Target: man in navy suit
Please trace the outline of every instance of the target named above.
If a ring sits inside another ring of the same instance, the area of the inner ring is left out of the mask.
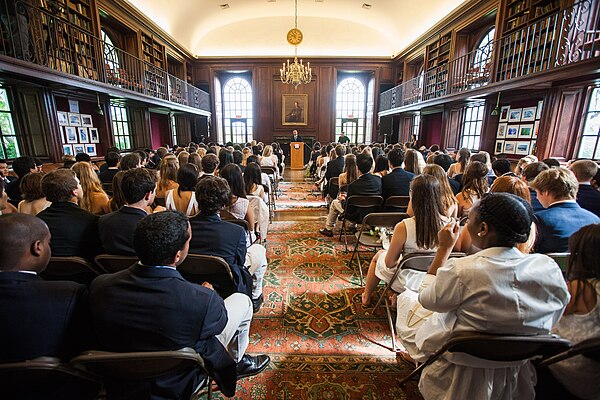
[[[381,196],[382,190],[381,178],[370,173],[373,163],[373,158],[367,154],[362,153],[357,155],[357,166],[359,170],[359,175],[358,179],[348,185],[347,197],[355,195],[360,195],[367,196],[371,195],[376,196]],[[346,219],[355,222],[360,222],[367,214],[376,210],[369,208],[358,208],[350,206],[348,207],[344,206],[347,201],[336,199],[331,203],[325,228],[321,228],[319,232],[325,236],[332,237],[335,222],[340,214],[346,212]]]
[[[591,181],[598,171],[598,164],[591,160],[578,160],[571,164],[570,168],[577,178],[579,185],[577,196],[577,203],[583,208],[593,213],[600,218],[600,192],[591,186]]]
[[[600,218],[594,214],[580,207],[575,200],[578,189],[577,179],[573,173],[566,168],[558,167],[541,172],[531,184],[537,194],[537,198],[545,209],[535,213],[538,220],[537,224],[539,233],[536,245],[537,252],[541,253],[562,252],[568,252],[568,239],[571,235],[582,227],[591,224],[600,222]]]
[[[546,164],[542,162],[535,162],[527,165],[523,168],[522,180],[525,180],[528,185],[530,193],[531,199],[531,205],[534,212],[535,213],[539,211],[544,210],[544,208],[541,204],[537,198],[537,194],[535,190],[531,186],[532,183],[539,174],[544,171],[549,169],[550,167]]]
[[[105,253],[115,255],[122,255],[135,256],[135,251],[133,245],[133,236],[137,223],[147,215],[146,209],[154,201],[157,178],[154,172],[144,168],[135,168],[125,172],[121,184],[121,188],[126,204],[120,209],[112,213],[101,216],[98,223],[98,230],[100,239]]]
[[[326,166],[325,178],[327,182],[324,189],[324,194],[329,195],[331,199],[335,199],[338,196],[339,186],[331,186],[330,183],[331,178],[338,177],[343,172],[344,168],[346,148],[342,145],[337,145],[335,148],[336,155],[336,159],[328,162]]]
[[[391,196],[409,196],[410,184],[415,175],[411,172],[405,171],[402,167],[404,160],[404,153],[399,149],[392,149],[388,154],[388,161],[391,171],[381,179],[382,185],[382,196],[386,199]]]
[[[237,378],[254,375],[265,369],[269,362],[269,356],[252,357],[244,353],[249,341],[249,328],[252,316],[251,303],[247,296],[236,293],[223,300],[213,289],[209,283],[197,284],[186,281],[176,269],[187,257],[191,235],[191,230],[187,217],[177,212],[166,211],[147,216],[139,222],[134,234],[134,246],[140,262],[126,270],[100,276],[93,281],[90,287],[90,301],[93,324],[101,348],[110,351],[124,352],[173,350],[185,347],[192,347],[201,355],[223,393],[229,397],[234,396]],[[119,398],[188,398],[204,377],[201,369],[195,367],[158,377],[149,382],[107,382],[108,399],[113,395]]]
[[[302,136],[299,135],[297,130],[293,130],[291,141],[292,142],[303,142],[303,140]]]

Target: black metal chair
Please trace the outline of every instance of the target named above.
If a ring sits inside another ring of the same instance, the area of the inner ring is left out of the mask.
[[[210,282],[223,299],[236,292],[236,287],[230,267],[226,261],[220,257],[206,255],[192,254],[188,254],[187,258],[177,268],[181,275],[187,280],[191,282],[201,284],[205,282]]]
[[[523,336],[495,335],[478,332],[460,332],[454,334],[436,353],[409,374],[398,381],[401,387],[414,376],[418,374],[426,367],[432,363],[446,352],[455,353],[464,353],[481,359],[500,362],[510,362],[531,359],[537,357],[546,358],[567,350],[572,346],[571,342],[555,335],[541,335]]]
[[[278,184],[277,171],[275,167],[265,166],[260,166],[261,170],[261,172],[266,174],[269,178],[271,186],[271,188],[270,192],[272,197],[273,205],[275,205],[275,201],[278,197],[278,191],[279,189]]]
[[[546,255],[552,258],[559,266],[564,275],[565,273],[566,275],[567,267],[567,263],[570,253],[566,252],[562,253],[546,253]]]
[[[104,272],[108,273],[112,273],[121,271],[128,268],[138,261],[138,256],[128,256],[116,255],[102,254],[95,257],[95,262]]]
[[[102,189],[108,194],[106,195],[112,196],[113,194],[113,188],[112,183],[102,183]]]
[[[356,254],[361,286],[364,286],[364,280],[360,255],[359,246],[364,246],[372,248],[382,248],[382,243],[378,241],[378,236],[373,236],[366,234],[366,231],[372,227],[384,227],[394,229],[395,225],[404,219],[409,217],[406,213],[384,212],[379,213],[370,213],[364,218],[359,231],[355,235],[357,240],[350,260],[348,266],[351,267]],[[392,232],[390,230],[390,237]]]
[[[248,222],[244,219],[238,219],[232,214],[228,211],[224,209],[220,211],[221,220],[229,222],[235,224],[242,227],[245,231],[250,243],[253,243],[259,240],[255,232],[256,239],[252,240],[252,231],[250,227]]]
[[[60,281],[64,280],[77,282],[82,284],[89,285],[93,279],[103,273],[90,262],[80,257],[61,257],[57,256],[55,257],[51,257],[46,269],[39,275],[46,280],[55,281]]]
[[[74,367],[90,371],[104,377],[121,381],[132,381],[149,380],[173,372],[193,368],[200,368],[203,372],[205,377],[194,391],[190,399],[194,399],[199,396],[203,388],[207,386],[208,398],[212,397],[211,380],[202,358],[193,348],[183,348],[178,350],[168,351],[138,352],[121,352],[87,351],[70,361]]]
[[[402,212],[406,213],[407,211],[410,198],[409,196],[391,196],[386,199],[384,205],[383,210],[393,212]]]
[[[383,203],[383,198],[380,196],[372,196],[354,195],[347,198],[344,209],[339,238],[340,241],[344,236],[345,251],[348,252],[347,239],[345,234],[346,230],[345,226],[347,221],[357,224],[361,224],[363,221],[352,221],[347,218],[347,212],[350,207],[361,209],[370,209],[370,212],[375,212],[379,211]]]
[[[546,367],[553,364],[578,355],[581,355],[600,363],[600,337],[597,337],[588,339],[576,344],[572,347],[560,353],[542,360],[537,366],[539,368]]]

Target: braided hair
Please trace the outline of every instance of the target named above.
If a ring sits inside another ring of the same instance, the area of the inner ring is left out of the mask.
[[[528,203],[523,199],[515,195],[508,193],[488,193],[479,202],[476,208],[477,212],[476,219],[478,223],[485,222],[497,234],[499,242],[506,247],[515,247],[516,244],[526,242],[529,237],[531,225],[534,218],[533,211]]]

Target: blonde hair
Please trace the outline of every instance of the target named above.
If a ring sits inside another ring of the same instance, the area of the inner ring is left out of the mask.
[[[177,182],[177,173],[179,167],[177,157],[170,155],[164,157],[161,161],[159,165],[159,180],[157,186],[157,190],[166,190],[169,186],[169,181]]]
[[[245,146],[242,150],[242,157],[243,155],[242,161],[242,165],[246,166],[247,164],[247,159],[252,153],[250,148],[246,147]]]
[[[272,154],[272,146],[268,145],[264,148],[262,155],[264,157],[270,157]]]
[[[577,179],[573,172],[563,167],[558,167],[541,172],[534,180],[531,184],[531,187],[541,192],[547,192],[557,199],[565,199],[563,198],[575,199],[579,188],[579,184]]]
[[[448,180],[448,176],[442,167],[438,165],[434,164],[427,164],[423,169],[423,174],[430,175],[434,177],[439,181],[440,185],[441,199],[444,211],[448,212],[451,207],[457,203],[456,197],[454,195]]]
[[[179,165],[181,166],[188,163],[190,153],[184,150],[184,151],[179,152],[178,156],[177,157]]]
[[[80,201],[79,206],[83,209],[92,212],[93,208],[93,199],[95,193],[101,193],[106,195],[105,191],[102,188],[102,184],[90,163],[86,162],[78,162],[73,165],[72,169],[76,174],[80,182],[83,191],[83,195]]]
[[[197,154],[200,155],[201,158],[205,156],[206,154],[206,149],[204,148],[200,148],[197,150]]]

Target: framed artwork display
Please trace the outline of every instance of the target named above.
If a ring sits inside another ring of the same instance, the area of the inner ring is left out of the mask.
[[[536,114],[536,119],[541,119],[542,110],[543,106],[543,101],[542,100],[538,101],[538,102]]]
[[[73,149],[72,145],[68,144],[64,144],[62,145],[63,149],[63,154],[65,155],[72,156],[74,155],[73,150]]]
[[[73,145],[74,154],[76,155],[80,153],[85,153],[85,145],[83,144],[77,144]]]
[[[58,111],[57,113],[59,125],[62,126],[70,125],[69,124],[68,113],[66,112]]]
[[[523,141],[519,142],[516,142],[516,146],[514,154],[523,155],[529,155],[531,142],[529,141]]]
[[[509,122],[520,122],[521,120],[522,109],[520,108],[518,109],[511,109],[509,112]]]
[[[532,124],[523,124],[519,126],[519,129],[518,138],[522,138],[529,139],[532,137],[534,125]]]
[[[86,153],[91,156],[96,156],[97,154],[96,149],[96,145],[94,144],[86,144],[85,147]]]
[[[92,116],[90,115],[85,114],[81,114],[81,125],[85,127],[92,127],[93,125]]]
[[[98,130],[97,128],[89,128],[88,131],[89,133],[90,143],[100,143],[99,135]]]
[[[510,125],[512,126],[508,126],[506,133],[506,138],[517,138],[519,125]]]
[[[534,121],[536,116],[536,107],[530,107],[526,108],[522,108],[522,114],[521,121],[526,122],[530,121]]]
[[[532,138],[535,139],[537,138],[540,124],[540,121],[535,121],[534,124],[533,133]]]
[[[72,113],[68,113],[68,117],[69,125],[74,126],[81,126],[81,121],[80,114]]]
[[[78,129],[79,141],[81,143],[88,143],[89,141],[89,139],[88,128],[83,127],[79,127]]]
[[[72,126],[66,126],[64,127],[65,139],[65,143],[76,143],[78,142],[77,135],[77,128]]]
[[[307,124],[308,94],[282,94],[282,125],[302,125],[306,126]]]
[[[503,153],[508,154],[515,154],[516,144],[518,142],[512,141],[505,141],[504,144],[504,149]]]
[[[531,154],[535,154],[536,150],[537,141],[535,140],[531,141],[530,155]]]
[[[504,138],[506,137],[506,133],[508,128],[508,124],[506,123],[500,123],[498,126],[497,134],[497,138]]]
[[[504,149],[504,140],[496,140],[494,154],[498,154],[503,153]]]
[[[507,122],[508,120],[510,108],[510,106],[502,106],[500,111],[500,115],[499,122]]]

